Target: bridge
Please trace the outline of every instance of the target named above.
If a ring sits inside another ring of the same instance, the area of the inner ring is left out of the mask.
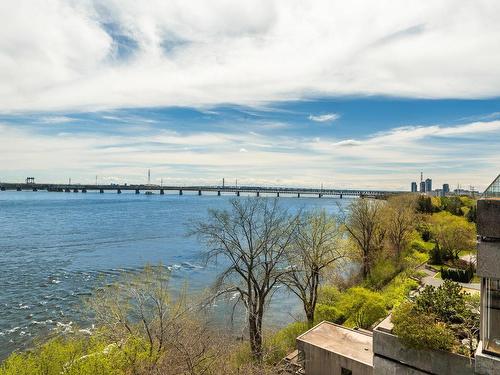
[[[367,197],[383,199],[390,195],[405,193],[401,191],[368,190],[360,189],[327,189],[292,187],[274,187],[252,186],[171,186],[148,184],[133,185],[125,184],[55,184],[35,183],[28,181],[25,183],[4,183],[0,182],[0,191],[6,191],[10,190],[21,191],[32,191],[67,192],[84,193],[91,191],[102,193],[106,191],[111,191],[120,194],[124,191],[132,191],[136,194],[143,192],[147,194],[151,194],[157,191],[160,195],[164,195],[166,191],[177,191],[179,195],[189,192],[201,195],[204,193],[217,193],[217,195],[226,194],[234,194],[239,197],[241,193],[254,194],[258,197],[262,194],[266,195],[285,196],[294,196],[298,198],[302,196],[331,197],[336,197],[343,198],[344,196],[357,197]]]

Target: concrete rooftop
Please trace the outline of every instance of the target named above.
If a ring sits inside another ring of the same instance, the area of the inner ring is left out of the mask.
[[[352,359],[358,362],[373,366],[373,351],[372,349],[373,339],[370,333],[351,329],[328,322],[324,321],[298,337],[297,340]]]

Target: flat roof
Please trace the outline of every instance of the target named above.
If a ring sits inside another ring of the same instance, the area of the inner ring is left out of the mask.
[[[373,366],[373,338],[371,333],[355,330],[332,323],[324,321],[303,334],[296,339],[323,349],[371,366]]]

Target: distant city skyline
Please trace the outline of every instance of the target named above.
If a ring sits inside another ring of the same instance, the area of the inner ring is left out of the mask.
[[[151,168],[151,183],[178,184],[215,184],[223,179],[249,185],[266,185],[406,190],[423,169],[437,187],[445,183],[483,190],[500,171],[500,25],[496,16],[500,11],[499,1],[462,2],[438,1],[427,4],[403,1],[351,3],[340,1],[295,2],[262,1],[240,4],[219,0],[188,3],[177,1],[157,2],[151,7],[136,1],[69,2],[53,0],[49,4],[32,2],[22,6],[0,5],[0,21],[6,26],[0,32],[0,181],[23,181],[29,175],[40,181],[94,183],[96,174],[102,182],[147,182],[147,170]]]

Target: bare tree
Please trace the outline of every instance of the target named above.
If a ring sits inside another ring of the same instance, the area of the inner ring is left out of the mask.
[[[221,345],[222,339],[220,335],[213,331],[201,320],[192,316],[198,309],[198,304],[187,305],[183,291],[175,300],[171,298],[169,284],[170,272],[165,266],[147,266],[144,271],[134,275],[124,275],[118,283],[97,290],[89,301],[90,306],[95,314],[95,319],[101,328],[101,332],[114,342],[116,348],[127,347],[127,342],[134,342],[140,349],[140,353],[147,353],[147,359],[130,350],[133,344],[122,352],[127,356],[132,373],[161,374],[167,368],[174,373],[183,374],[205,374],[212,373],[210,369],[219,361],[222,353],[226,353],[225,347]]]
[[[384,204],[382,201],[367,199],[356,199],[350,204],[348,212],[344,220],[344,224],[352,239],[360,251],[362,263],[362,272],[363,278],[366,278],[370,273],[373,262],[376,255],[381,250],[385,233],[382,217],[382,208]]]
[[[208,260],[215,260],[219,257],[223,258],[229,263],[219,276],[216,285],[219,294],[237,292],[239,301],[243,303],[246,309],[250,344],[253,357],[260,362],[263,356],[263,347],[262,326],[265,307],[272,295],[274,288],[280,282],[286,272],[286,252],[292,241],[297,225],[297,219],[279,206],[278,201],[262,198],[254,198],[243,200],[231,200],[231,211],[221,210],[210,210],[208,219],[199,223],[194,230],[207,247],[206,255]]]
[[[290,265],[290,272],[285,275],[284,281],[290,290],[302,301],[308,324],[312,327],[314,320],[314,314],[318,297],[318,290],[323,270],[345,257],[341,243],[342,237],[342,231],[340,226],[334,217],[328,216],[324,210],[322,211],[305,213],[301,216],[299,226],[295,233],[293,243],[288,253],[288,257]]]
[[[386,237],[395,254],[397,262],[399,262],[402,254],[408,244],[409,241],[417,220],[416,211],[416,199],[410,195],[400,195],[389,198],[388,203],[384,209],[386,220]]]

